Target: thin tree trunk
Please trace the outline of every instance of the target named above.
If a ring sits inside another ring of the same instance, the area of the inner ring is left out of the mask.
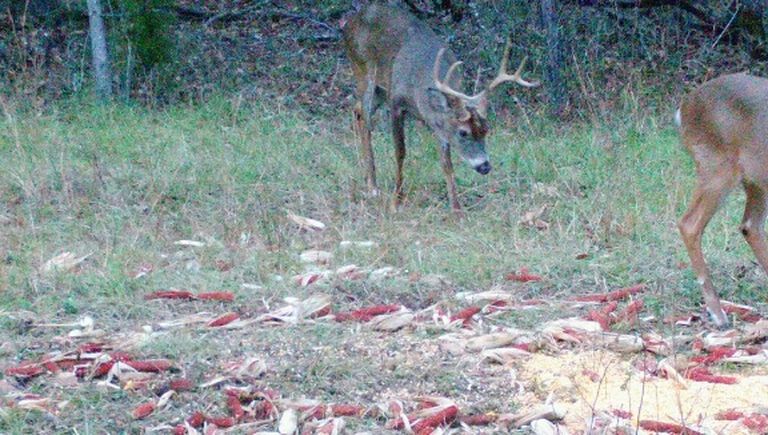
[[[107,49],[105,28],[102,16],[102,12],[100,0],[87,0],[87,4],[89,16],[89,34],[91,42],[92,56],[92,65],[97,94],[100,99],[106,100],[112,97],[111,73]]]
[[[542,22],[547,41],[547,64],[545,76],[546,86],[551,114],[559,118],[564,115],[567,99],[565,85],[562,74],[564,66],[563,46],[560,33],[557,10],[556,0],[540,0]]]

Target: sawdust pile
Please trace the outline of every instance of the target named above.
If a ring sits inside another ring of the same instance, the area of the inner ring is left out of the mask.
[[[631,359],[611,352],[598,350],[594,351],[564,352],[555,356],[537,353],[532,355],[519,365],[519,378],[531,384],[528,391],[538,391],[544,394],[553,394],[554,401],[566,410],[565,424],[572,431],[578,433],[590,429],[592,416],[601,411],[609,413],[630,413],[633,425],[640,420],[682,422],[689,426],[710,428],[718,433],[739,434],[754,433],[737,421],[724,421],[715,419],[718,413],[733,410],[747,413],[768,406],[768,371],[764,368],[749,375],[728,374],[737,377],[738,383],[731,385],[668,379],[645,375],[643,371],[634,367]],[[542,397],[535,397],[535,393],[526,398],[532,403],[541,403]]]

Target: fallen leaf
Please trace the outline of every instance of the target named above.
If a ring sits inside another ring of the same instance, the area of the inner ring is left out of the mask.
[[[328,270],[323,271],[313,271],[307,272],[303,274],[294,276],[293,280],[298,286],[306,287],[327,278],[331,277],[334,274]]]
[[[327,264],[331,261],[333,257],[332,253],[326,251],[316,250],[309,250],[300,254],[300,260],[305,263]]]
[[[540,230],[545,230],[549,229],[549,223],[540,218],[547,208],[546,204],[538,209],[531,210],[523,214],[523,215],[519,221],[519,224]]]
[[[468,351],[475,352],[491,349],[505,347],[514,343],[518,339],[528,334],[528,331],[510,329],[502,332],[492,333],[470,338],[465,343],[465,347]]]
[[[197,247],[205,247],[206,245],[205,243],[193,240],[179,240],[174,242],[174,245],[180,246]]]
[[[43,272],[50,272],[55,270],[62,271],[68,271],[73,269],[89,257],[93,253],[86,254],[85,256],[79,257],[72,253],[67,251],[60,254],[46,261],[41,268]]]
[[[484,361],[501,364],[506,364],[531,356],[530,352],[525,351],[514,347],[508,348],[499,348],[483,350],[481,356]]]
[[[381,331],[392,332],[400,329],[408,325],[413,321],[414,315],[412,312],[403,310],[399,312],[390,314],[386,314],[374,317],[369,323],[374,330]]]
[[[645,348],[643,340],[639,337],[631,335],[606,332],[600,332],[589,335],[589,339],[591,343],[596,345],[618,353],[634,353],[642,351]]]
[[[227,367],[227,372],[238,378],[245,376],[248,376],[254,378],[260,378],[267,370],[267,365],[265,360],[257,355],[252,357],[249,357],[242,361],[231,364]]]
[[[137,279],[147,275],[153,271],[154,267],[152,263],[144,262],[139,265],[137,269],[133,272],[132,277],[133,279]]]
[[[393,267],[386,266],[388,267],[383,267],[375,270],[371,272],[369,276],[369,280],[374,281],[380,281],[386,278],[392,277],[398,273]]]
[[[210,313],[202,312],[204,313],[199,313],[185,316],[175,319],[166,321],[162,321],[157,324],[160,329],[168,329],[187,326],[198,323],[205,323],[211,321]]]
[[[729,357],[723,359],[723,361],[728,362],[744,364],[760,365],[761,364],[768,364],[768,348],[760,352],[753,355],[736,355]]]
[[[172,396],[176,394],[176,390],[169,390],[162,394],[160,398],[158,400],[156,406],[157,409],[164,409],[169,403]]]
[[[530,424],[533,434],[538,435],[568,435],[569,433],[565,427],[560,425],[557,425],[545,419],[538,419],[531,422]]]
[[[565,411],[554,404],[549,404],[545,405],[541,405],[534,408],[522,411],[512,415],[503,415],[499,417],[499,422],[512,427],[516,428],[527,425],[536,420],[543,419],[553,421],[562,420],[565,416]]]
[[[294,434],[298,427],[298,415],[296,409],[287,409],[282,415],[279,422],[278,428],[278,432],[282,435],[287,435]]]
[[[377,246],[377,243],[373,241],[345,241],[347,240],[339,242],[339,247],[345,249],[354,247],[363,248],[372,248]]]
[[[326,225],[320,221],[313,219],[300,216],[296,215],[292,213],[288,212],[287,215],[288,219],[292,221],[296,224],[302,229],[306,230],[310,230],[321,231],[325,229]]]

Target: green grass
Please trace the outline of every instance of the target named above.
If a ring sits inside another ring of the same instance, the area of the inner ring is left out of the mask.
[[[135,304],[143,290],[157,287],[236,288],[245,282],[264,286],[269,294],[282,292],[270,277],[300,271],[296,253],[314,247],[335,251],[338,240],[373,239],[381,244],[377,251],[338,252],[337,262],[398,266],[411,272],[443,274],[463,288],[487,288],[512,269],[524,266],[549,278],[540,290],[552,293],[571,292],[581,286],[619,286],[637,281],[658,282],[661,290],[673,295],[688,287],[689,272],[677,270],[676,263],[687,260],[675,228],[692,188],[693,172],[690,160],[677,143],[676,133],[664,123],[647,127],[623,126],[607,143],[599,138],[612,128],[534,126],[534,130],[495,128],[488,145],[495,170],[484,178],[457,161],[457,177],[463,201],[469,211],[466,220],[458,222],[449,213],[434,140],[425,128],[411,127],[405,173],[408,202],[396,215],[377,200],[365,200],[353,136],[342,120],[306,119],[280,108],[244,107],[222,98],[200,107],[151,112],[142,108],[71,101],[37,117],[8,108],[0,130],[0,198],[2,202],[0,285],[4,309],[24,308],[49,315],[88,312],[88,305],[120,303],[120,313]],[[724,296],[745,301],[762,295],[752,274],[737,283],[726,276],[741,264],[753,269],[752,257],[737,231],[743,195],[735,194],[714,219],[705,238],[705,249]],[[79,275],[50,276],[38,272],[43,262],[63,251],[92,255]],[[379,178],[388,203],[394,164],[388,135],[379,130],[374,138]],[[284,218],[287,210],[327,222],[331,228],[319,237],[301,234]],[[518,225],[522,214],[542,207],[550,229],[541,231]],[[128,276],[143,261],[162,264],[141,284]],[[209,246],[185,253],[171,243],[179,239],[199,239]],[[217,259],[237,266],[223,274],[213,267]],[[574,259],[581,251],[590,254],[587,260]]]
[[[280,304],[284,296],[302,296],[319,290],[332,293],[339,305],[401,302],[415,309],[450,297],[453,291],[481,291],[503,282],[504,275],[523,266],[545,277],[544,282],[513,287],[522,297],[562,298],[572,294],[600,291],[641,282],[650,283],[647,311],[662,317],[676,311],[698,310],[701,295],[691,273],[677,264],[688,261],[674,225],[686,205],[694,181],[692,164],[666,120],[634,119],[602,127],[553,125],[542,121],[530,127],[508,128],[498,121],[487,145],[495,170],[484,178],[457,160],[456,177],[468,216],[459,222],[450,213],[433,137],[424,127],[410,126],[405,171],[407,202],[397,214],[388,209],[395,163],[386,125],[373,134],[382,199],[365,199],[354,139],[344,113],[336,119],[312,119],[277,106],[246,106],[222,97],[202,106],[153,111],[126,105],[97,105],[80,99],[62,103],[40,115],[5,106],[0,131],[0,311],[8,314],[0,326],[1,340],[16,343],[14,360],[39,353],[22,349],[39,335],[19,327],[20,319],[32,317],[52,321],[71,321],[82,315],[94,316],[98,326],[115,332],[186,313],[212,309],[210,305],[168,306],[144,302],[143,295],[156,289],[183,288],[198,291],[229,289],[238,293],[238,310],[251,313]],[[734,194],[711,223],[703,246],[722,297],[749,304],[766,301],[765,279],[737,230],[744,194]],[[318,397],[365,397],[388,382],[404,383],[418,371],[418,364],[397,364],[388,375],[332,355],[317,361],[306,355],[307,378],[295,379],[288,374],[290,361],[282,361],[276,376],[287,384],[284,390]],[[368,268],[394,266],[409,274],[441,274],[453,284],[439,291],[408,281],[354,282],[298,289],[290,278],[304,270],[297,254],[311,248],[333,251],[332,268],[351,263]],[[205,347],[217,337],[184,334],[165,338],[142,349],[148,355],[182,360],[199,381],[217,358],[257,352],[264,343],[280,344],[286,337],[275,331],[246,339],[262,341],[225,349]],[[100,391],[73,401],[76,411],[63,419],[85,433],[110,426],[92,413],[101,406],[126,426],[128,409]],[[76,273],[44,273],[40,267],[50,258],[65,251],[90,256]],[[448,370],[421,379],[427,390],[451,394],[467,383],[463,374]],[[350,331],[334,325],[310,327],[295,347],[322,346]],[[35,414],[14,412],[0,416],[0,431],[14,433],[27,424],[56,425]],[[320,233],[303,233],[285,218],[288,211],[325,221],[329,229]],[[546,231],[520,225],[523,214],[545,206]],[[505,324],[531,326],[552,313],[505,316]],[[339,385],[349,386],[362,371],[371,378],[368,392],[339,392]],[[339,249],[341,240],[375,240],[376,249]],[[140,280],[131,276],[142,263],[152,263],[154,271]],[[172,243],[183,238],[206,242],[203,248],[183,248]],[[262,286],[257,291],[242,284]]]

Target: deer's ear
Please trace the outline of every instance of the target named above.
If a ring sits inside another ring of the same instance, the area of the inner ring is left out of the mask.
[[[427,100],[429,107],[433,110],[442,113],[447,113],[450,109],[448,100],[444,94],[440,91],[434,88],[427,88]]]

